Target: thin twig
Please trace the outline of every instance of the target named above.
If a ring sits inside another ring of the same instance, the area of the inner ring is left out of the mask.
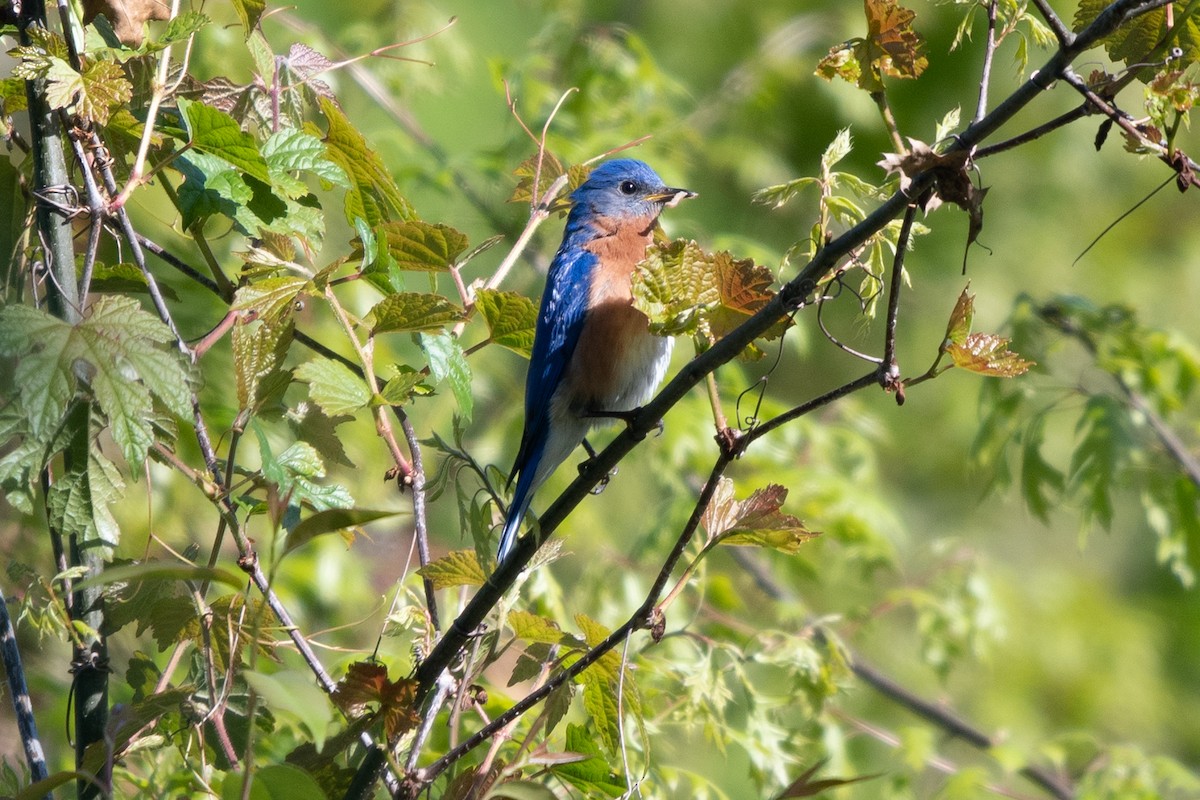
[[[1042,15],[1047,25],[1051,29],[1059,43],[1060,48],[1068,48],[1074,43],[1075,35],[1054,11],[1046,0],[1031,0]]]
[[[934,183],[931,173],[915,175],[907,192],[897,192],[857,224],[819,250],[802,270],[753,316],[687,365],[630,421],[629,427],[593,460],[591,469],[577,477],[540,517],[538,536],[519,539],[515,553],[492,574],[417,670],[418,696],[423,697],[443,669],[450,663],[505,590],[513,583],[542,541],[549,537],[600,480],[655,427],[667,411],[713,370],[736,357],[750,343],[781,318],[806,304],[820,281],[840,260],[906,210],[911,196],[919,196]],[[1131,9],[1144,8],[1131,0],[1119,0],[1103,12],[1068,45],[1058,50],[1042,67],[982,119],[969,126],[948,149],[969,152],[1050,87],[1075,57],[1115,30]],[[873,371],[867,382],[877,379]]]
[[[123,208],[133,191],[142,184],[145,163],[153,138],[154,126],[157,119],[158,110],[168,91],[167,82],[170,72],[171,44],[167,44],[159,54],[158,69],[152,84],[152,91],[146,114],[146,119],[141,138],[129,178],[124,188],[111,200],[112,208]],[[180,0],[171,0],[169,19],[173,19],[178,16]],[[186,67],[181,73],[181,78],[186,71]]]
[[[982,66],[976,113],[973,119],[977,121],[984,117],[987,110],[990,81],[993,60],[997,44],[996,32],[997,10],[999,0],[989,0],[987,12],[987,30],[983,64]]]
[[[420,440],[410,420],[403,416],[400,421],[402,431],[409,449],[411,461],[410,484],[414,517],[413,528],[416,541],[419,561],[422,567],[430,563],[431,557],[429,545],[427,508],[426,503],[426,475],[424,467]],[[427,576],[422,576],[423,585],[431,629],[436,632],[440,630],[440,623],[435,588],[432,580]]]

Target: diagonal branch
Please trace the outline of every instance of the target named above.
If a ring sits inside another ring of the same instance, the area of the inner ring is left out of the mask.
[[[452,662],[507,588],[511,586],[537,549],[612,468],[652,431],[667,412],[710,373],[735,357],[783,316],[807,305],[819,281],[856,248],[905,211],[912,197],[919,197],[933,185],[934,177],[928,172],[915,175],[907,193],[897,192],[863,220],[824,247],[756,314],[687,365],[663,389],[633,417],[627,429],[591,461],[591,468],[574,480],[541,517],[538,536],[519,539],[514,555],[501,564],[483,585],[416,671],[419,700],[427,693],[443,670]],[[1118,0],[1105,9],[1090,25],[1057,50],[1043,66],[986,116],[970,125],[956,140],[949,151],[969,151],[1000,128],[1066,73],[1072,61],[1132,17],[1161,6],[1164,0]]]

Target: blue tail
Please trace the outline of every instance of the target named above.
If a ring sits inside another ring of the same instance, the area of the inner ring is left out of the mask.
[[[497,563],[503,563],[515,547],[522,521],[528,510],[535,488],[534,480],[536,472],[536,465],[532,464],[522,470],[516,481],[516,487],[501,536],[497,556]]]

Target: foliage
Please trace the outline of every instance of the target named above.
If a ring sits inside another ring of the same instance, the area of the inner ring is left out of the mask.
[[[1200,5],[1083,0],[1066,24],[1040,2],[808,3],[779,3],[691,4],[691,14],[649,6],[632,22],[580,4],[473,4],[445,31],[428,9],[404,8],[398,20],[310,4],[287,10],[241,0],[162,16],[158,4],[84,2],[83,21],[5,28],[13,61],[0,89],[6,120],[41,97],[61,131],[5,126],[11,158],[0,160],[0,244],[6,265],[0,323],[0,483],[9,512],[0,539],[11,554],[6,575],[44,733],[65,710],[63,642],[110,674],[100,737],[78,736],[77,760],[48,732],[53,785],[33,786],[12,758],[0,762],[1,792],[32,797],[88,774],[78,793],[129,796],[429,797],[971,797],[1013,793],[1079,797],[1186,797],[1200,789],[1195,664],[1200,488],[1195,419],[1200,371],[1185,261],[1199,243],[1190,227],[1160,218],[1101,238],[1091,257],[1118,262],[1103,280],[1066,269],[1062,212],[1110,197],[1089,231],[1138,202],[1136,179],[1175,182],[1183,218],[1198,185],[1189,120],[1199,92]],[[633,278],[634,302],[656,334],[692,339],[673,364],[680,377],[620,434],[597,433],[598,458],[538,495],[540,550],[500,566],[491,557],[509,493],[505,470],[519,421],[522,360],[532,349],[539,289],[525,276],[554,249],[554,217],[599,157],[651,133],[636,155],[702,196],[695,210],[672,209]],[[72,161],[51,186],[38,159],[56,136]],[[75,316],[51,313],[71,280],[86,299]],[[75,252],[56,250],[47,220],[74,225]],[[858,393],[881,387],[907,408],[897,417]],[[1113,25],[1081,49],[1061,44],[1111,16]],[[1038,169],[992,164],[1055,146]],[[465,72],[492,83],[472,98],[453,85]],[[1046,93],[1057,108],[1011,115]],[[963,263],[976,289],[937,266]],[[979,321],[1012,304],[1004,329]],[[983,731],[927,696],[943,694]],[[1114,127],[1126,143],[1095,154]],[[1069,67],[1108,58],[1085,78]]]

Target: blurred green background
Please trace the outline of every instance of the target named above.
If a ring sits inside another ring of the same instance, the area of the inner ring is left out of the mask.
[[[771,602],[737,559],[720,552],[670,612],[672,625],[717,618],[739,645],[821,619],[860,655],[923,697],[945,703],[1004,743],[989,763],[854,681],[823,712],[814,754],[832,756],[829,774],[887,773],[884,779],[844,790],[848,796],[976,796],[979,781],[1015,785],[1023,797],[1037,792],[1003,771],[1035,758],[1080,768],[1105,747],[1111,765],[1136,752],[1169,756],[1195,769],[1200,758],[1200,597],[1161,564],[1135,488],[1116,487],[1111,530],[1089,525],[1077,499],[1056,502],[1046,521],[1029,512],[1015,487],[993,491],[994,466],[974,454],[985,378],[954,371],[910,391],[903,407],[880,391],[862,392],[769,438],[733,471],[743,493],[772,481],[792,488],[787,509],[827,535],[797,556],[766,560],[789,601]],[[535,2],[531,0],[298,2],[263,22],[276,53],[297,39],[336,60],[452,26],[427,41],[361,63],[393,105],[382,105],[348,67],[324,76],[424,218],[458,227],[476,243],[498,232],[513,241],[529,209],[506,201],[516,183],[511,171],[535,149],[506,106],[505,81],[522,118],[537,133],[561,94],[574,86],[549,130],[549,149],[572,165],[647,134],[653,137],[630,153],[701,196],[665,214],[666,231],[764,263],[786,280],[800,266],[783,257],[815,222],[815,192],[776,210],[751,202],[755,190],[816,172],[821,153],[841,128],[851,128],[855,149],[839,168],[882,183],[878,161],[892,146],[871,99],[848,84],[817,79],[812,70],[830,47],[863,31],[862,4],[843,0],[747,0],[743,2]],[[1081,258],[1093,238],[1171,175],[1162,164],[1124,152],[1115,133],[1098,153],[1093,145],[1098,122],[1087,120],[979,164],[979,181],[989,187],[983,231],[962,272],[967,220],[956,208],[933,212],[906,265],[912,280],[900,313],[899,360],[904,376],[919,374],[932,362],[956,298],[967,282],[977,295],[976,330],[1003,332],[1018,296],[1076,295],[1134,307],[1145,325],[1172,332],[1186,350],[1199,338],[1200,238],[1195,196],[1167,187],[1127,217]],[[561,532],[572,555],[555,566],[556,581],[530,585],[531,603],[618,624],[636,607],[689,509],[714,450],[707,401],[698,392],[667,415],[665,434],[640,446],[602,496],[587,500]],[[278,584],[311,631],[353,619],[355,626],[326,636],[331,670],[373,646],[393,583],[408,559],[410,532],[403,521],[375,525],[349,549],[341,541],[322,541],[283,562]],[[931,142],[935,124],[956,107],[967,120],[975,110],[983,33],[980,15],[963,47],[949,50],[966,4],[912,1],[931,64],[920,80],[887,82],[901,133]],[[764,753],[716,748],[701,727],[657,719],[656,757],[703,775],[731,797],[763,796],[753,772],[777,790],[802,770],[770,760],[778,742],[812,735],[801,709],[755,731],[758,709],[746,709],[746,736],[764,741]],[[476,404],[463,441],[477,458],[507,471],[519,440],[525,364],[512,353],[492,348],[472,363]],[[1022,379],[1035,408],[1049,407],[1046,452],[1064,469],[1076,437],[1082,387],[1113,391],[1077,346],[1052,336],[1038,372]],[[765,410],[784,410],[865,371],[864,365],[826,342],[808,312],[800,314],[767,387]],[[382,476],[387,457],[367,421],[340,427],[352,468],[331,470],[364,507],[407,507]],[[186,492],[154,498],[156,531],[176,546],[207,537],[207,523],[190,523],[198,499]],[[237,73],[239,29],[213,27],[197,43],[190,64],[197,76]],[[542,227],[505,286],[536,297],[561,230],[555,218]],[[879,352],[883,325],[861,319],[849,292],[825,312],[830,325],[850,347]],[[1000,135],[1015,135],[1077,105],[1077,94],[1060,85],[1030,105]],[[432,506],[433,545],[438,552],[471,546],[449,494]],[[773,350],[763,362],[726,367],[718,375],[727,412],[776,358]],[[451,435],[453,404],[445,394],[409,409],[419,431]],[[996,103],[1018,84],[1015,35],[998,52],[991,96]],[[470,263],[467,280],[489,276],[507,249],[503,244]],[[326,248],[332,259],[354,234],[332,213]],[[144,482],[117,515],[144,528]],[[1195,402],[1172,417],[1181,438],[1195,446]],[[769,695],[775,667],[760,661],[744,673]],[[685,662],[687,646],[670,640],[645,656]],[[935,751],[960,770],[961,787],[926,762]],[[543,509],[572,476],[566,467],[534,503]],[[1142,114],[1139,85],[1120,97],[1126,111]],[[1080,60],[1081,73],[1108,64],[1098,49]],[[59,675],[34,678],[45,695],[59,690]],[[202,333],[211,310],[196,307],[192,335]],[[123,555],[138,556],[147,542],[130,537]],[[37,561],[32,545],[16,545],[15,557]],[[691,354],[690,342],[678,343],[675,369]],[[1186,131],[1180,146],[1196,151],[1197,135]],[[723,671],[717,681],[735,687],[739,675]],[[384,651],[403,662],[403,642]],[[1045,58],[1031,43],[1030,68]],[[231,388],[209,384],[210,400]],[[1076,4],[1055,2],[1068,18]]]

